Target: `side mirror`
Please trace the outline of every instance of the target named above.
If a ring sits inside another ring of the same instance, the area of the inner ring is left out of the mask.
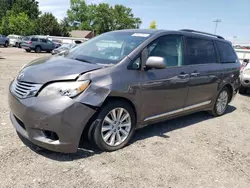
[[[146,68],[149,69],[165,69],[166,67],[166,60],[164,58],[156,56],[152,56],[148,58],[146,62]]]

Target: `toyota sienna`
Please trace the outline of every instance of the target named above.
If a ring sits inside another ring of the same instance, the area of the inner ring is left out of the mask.
[[[11,110],[10,117],[13,124],[18,133],[40,147],[59,152],[70,153],[77,151],[80,140],[83,136],[100,149],[104,151],[113,151],[124,147],[131,139],[135,130],[144,126],[199,111],[208,111],[215,116],[220,116],[224,114],[230,102],[239,89],[240,83],[239,79],[240,63],[230,42],[220,36],[192,30],[169,31],[161,30],[122,30],[105,33],[92,39],[61,55],[51,56],[38,59],[24,66],[17,77],[11,83],[9,89],[9,105]]]

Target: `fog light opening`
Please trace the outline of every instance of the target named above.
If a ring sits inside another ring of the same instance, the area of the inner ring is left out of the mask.
[[[249,82],[249,80],[245,80],[245,83],[248,84]]]
[[[59,139],[58,135],[54,132],[50,131],[43,131],[43,133],[45,137],[54,141],[59,140]]]

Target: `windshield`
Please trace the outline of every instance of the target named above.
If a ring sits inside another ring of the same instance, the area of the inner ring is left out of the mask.
[[[109,33],[103,34],[88,41],[70,50],[68,54],[65,55],[65,57],[81,61],[85,61],[90,63],[103,64],[115,64],[117,63],[131,52],[148,38],[150,37],[150,34],[145,33],[125,32],[111,32]]]

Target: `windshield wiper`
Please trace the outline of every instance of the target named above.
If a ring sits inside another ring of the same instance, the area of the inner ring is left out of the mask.
[[[77,58],[73,58],[76,60],[88,63],[93,64],[97,64],[95,63],[94,63],[85,59]]]

